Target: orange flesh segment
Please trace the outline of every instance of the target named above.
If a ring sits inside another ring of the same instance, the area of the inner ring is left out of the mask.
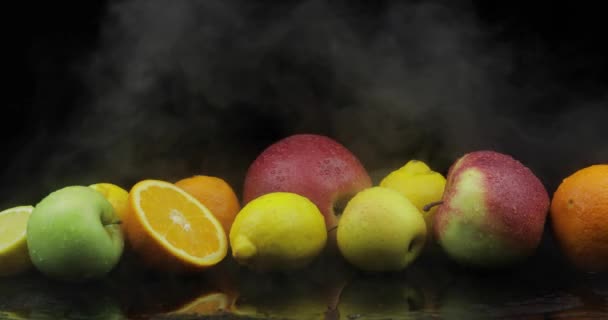
[[[167,188],[156,186],[149,186],[140,193],[140,206],[145,215],[145,220],[155,235],[165,240],[175,250],[181,251],[186,255],[201,259],[217,252],[221,245],[217,235],[219,224],[214,224],[200,207],[186,196]]]

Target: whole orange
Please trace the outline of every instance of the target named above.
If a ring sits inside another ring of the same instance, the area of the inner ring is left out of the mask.
[[[596,272],[608,270],[608,165],[593,165],[579,170],[563,180],[554,194],[551,205],[550,214],[553,232],[558,243],[565,256],[576,266],[583,271]]]
[[[231,226],[237,214],[240,210],[240,203],[232,187],[224,180],[218,177],[199,175],[194,176],[182,179],[176,182],[175,185],[187,192],[207,207],[216,218],[221,223],[226,234],[229,234]]]

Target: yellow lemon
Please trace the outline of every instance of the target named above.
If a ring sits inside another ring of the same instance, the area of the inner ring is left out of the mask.
[[[324,249],[327,239],[327,233],[324,218],[318,208],[308,199],[295,193],[281,192],[275,192],[258,197],[247,204],[237,215],[230,232],[230,243],[232,250],[232,254],[236,261],[259,271],[286,270],[302,268],[310,263]]]
[[[32,264],[28,252],[26,236],[27,223],[34,206],[19,206],[0,212],[0,276],[7,276],[21,273],[29,269]]]
[[[428,165],[421,161],[415,160],[411,160],[402,167],[390,173],[380,182],[380,186],[396,190],[406,197],[423,214],[427,227],[428,231],[432,231],[433,217],[437,207],[431,208],[428,212],[423,209],[425,205],[435,202],[440,201],[442,198],[446,183],[445,177],[439,173],[432,170]]]
[[[110,183],[99,183],[88,186],[101,193],[112,205],[118,218],[122,220],[125,215],[125,213],[128,209],[128,191],[114,184]]]

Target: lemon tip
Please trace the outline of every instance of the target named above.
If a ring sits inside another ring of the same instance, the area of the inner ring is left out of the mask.
[[[241,260],[247,260],[255,256],[257,252],[256,246],[246,237],[241,235],[237,236],[232,246],[233,251],[233,255],[236,259]]]

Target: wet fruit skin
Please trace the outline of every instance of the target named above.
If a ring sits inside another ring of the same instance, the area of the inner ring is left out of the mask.
[[[576,267],[580,270],[588,272],[602,272],[608,270],[608,164],[597,164],[580,169],[564,179],[558,187],[552,198],[550,214],[553,234],[563,255]]]
[[[297,194],[284,192],[275,192],[258,197],[246,205],[239,213],[234,222],[229,235],[232,254],[236,261],[258,271],[294,270],[303,268],[312,262],[323,249],[327,239],[327,234],[323,217],[317,207],[308,199]]]
[[[404,269],[414,261],[420,254],[427,238],[427,230],[424,218],[417,208],[409,200],[396,190],[383,187],[372,187],[360,192],[348,203],[340,220],[337,231],[337,242],[339,250],[345,259],[360,269],[374,272],[397,271]]]
[[[29,219],[26,232],[29,253],[35,267],[44,274],[55,279],[77,282],[82,282],[100,278],[110,272],[119,261],[122,255],[124,244],[122,231],[111,203],[100,193],[91,188],[83,186],[69,186],[50,193],[36,205]]]
[[[511,264],[532,254],[540,243],[549,206],[549,196],[541,181],[524,165],[510,156],[492,151],[476,151],[465,155],[454,163],[448,173],[446,188],[443,198],[443,204],[439,206],[435,218],[434,232],[436,238],[447,253],[458,262],[464,265],[479,267],[499,267]]]
[[[380,186],[386,187],[398,191],[414,204],[424,217],[427,226],[427,230],[432,230],[433,218],[437,208],[433,207],[429,211],[425,211],[424,207],[429,204],[441,200],[445,188],[446,180],[441,173],[433,171],[426,163],[418,160],[410,160],[405,165],[389,174],[380,182]]]
[[[263,194],[274,192],[291,192],[307,197],[318,207],[324,216],[327,229],[333,229],[337,224],[339,212],[350,198],[359,191],[372,186],[372,182],[368,173],[356,156],[345,147],[331,138],[313,134],[296,134],[283,139],[271,145],[260,154],[250,166],[247,172],[244,185],[243,196],[244,205]]]

